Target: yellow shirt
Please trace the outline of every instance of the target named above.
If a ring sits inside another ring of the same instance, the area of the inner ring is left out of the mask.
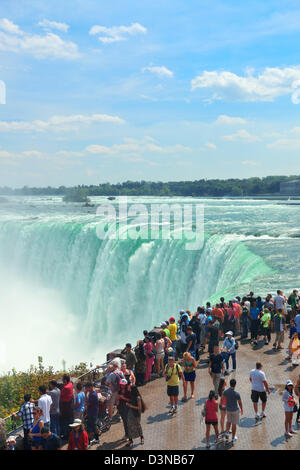
[[[179,384],[179,374],[183,373],[182,372],[181,366],[178,364],[174,364],[174,367],[172,368],[167,364],[165,368],[166,375],[172,377],[167,381],[167,385],[170,386],[178,386]],[[178,373],[177,371],[178,368]]]
[[[177,339],[177,324],[175,323],[168,325],[168,328],[170,332],[170,340],[172,341],[176,341]]]

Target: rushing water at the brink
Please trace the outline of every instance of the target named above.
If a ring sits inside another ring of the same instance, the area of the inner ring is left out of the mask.
[[[123,346],[128,341],[133,343],[142,336],[142,331],[179,312],[181,308],[193,311],[207,300],[216,301],[223,294],[227,299],[253,291],[258,294],[274,293],[279,287],[287,292],[300,285],[300,206],[273,200],[250,200],[175,198],[128,198],[128,203],[185,203],[204,204],[205,222],[205,242],[201,251],[186,251],[183,240],[100,240],[96,234],[97,223],[96,208],[99,203],[107,202],[107,198],[91,198],[96,207],[83,207],[79,204],[66,204],[58,197],[9,197],[7,202],[0,204],[0,371],[5,371],[12,367],[23,369],[36,362],[38,356],[43,356],[44,362],[60,368],[64,359],[69,367],[79,362],[101,363],[107,351]]]

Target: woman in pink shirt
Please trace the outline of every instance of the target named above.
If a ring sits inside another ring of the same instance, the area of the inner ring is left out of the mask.
[[[151,374],[155,358],[155,356],[153,352],[153,345],[149,336],[145,336],[145,342],[144,346],[146,357],[146,368],[145,381],[146,383],[150,381],[151,379]]]
[[[216,399],[215,398],[215,391],[211,390],[205,404],[205,413],[206,435],[206,448],[209,449],[210,447],[209,441],[210,437],[210,428],[212,424],[213,426],[215,431],[216,439],[217,440],[219,435],[218,428],[218,418],[217,414],[218,408],[218,403]]]

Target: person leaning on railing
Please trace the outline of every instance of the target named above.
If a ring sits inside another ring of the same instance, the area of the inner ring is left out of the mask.
[[[30,429],[32,426],[34,421],[33,410],[35,406],[33,402],[31,400],[31,395],[29,394],[25,394],[24,397],[24,402],[17,413],[11,416],[16,419],[22,418],[23,426],[24,439],[23,443],[24,447],[24,450],[30,450],[31,446],[28,440],[28,436]]]

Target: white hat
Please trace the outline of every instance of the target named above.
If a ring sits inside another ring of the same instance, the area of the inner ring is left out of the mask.
[[[76,427],[81,425],[82,424],[82,420],[77,418],[77,420],[76,418],[72,424],[69,424],[70,427]]]
[[[289,379],[286,383],[286,386],[293,385],[293,382],[290,380]]]
[[[229,331],[225,333],[225,335],[229,335],[233,336],[233,332],[231,331]]]
[[[12,442],[16,442],[16,437],[14,436],[9,436],[6,441],[7,443]]]

